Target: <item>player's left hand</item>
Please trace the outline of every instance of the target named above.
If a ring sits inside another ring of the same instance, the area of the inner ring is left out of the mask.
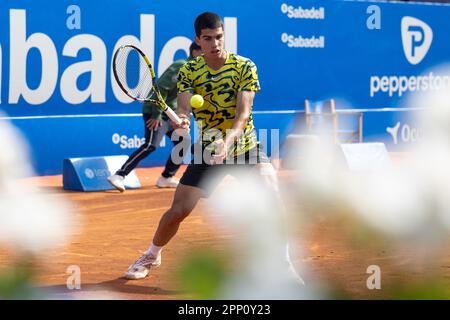
[[[227,150],[226,145],[223,139],[219,139],[215,141],[214,142],[214,154],[212,155],[211,164],[212,165],[222,164],[224,160],[227,156]]]

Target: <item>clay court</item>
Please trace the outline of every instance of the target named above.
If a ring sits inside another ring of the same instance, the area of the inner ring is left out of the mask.
[[[50,297],[58,298],[155,299],[161,300],[193,298],[191,294],[182,289],[175,275],[179,273],[180,263],[185,255],[199,249],[208,249],[218,253],[226,251],[231,239],[236,236],[232,231],[212,223],[207,217],[216,213],[208,211],[207,202],[203,199],[182,225],[178,233],[164,250],[162,266],[144,280],[128,281],[121,277],[126,268],[147,248],[162,213],[169,207],[174,193],[174,189],[159,189],[153,185],[162,168],[137,169],[143,188],[135,190],[128,190],[122,194],[115,190],[98,192],[82,192],[62,191],[62,176],[35,177],[24,180],[25,184],[33,185],[57,198],[66,198],[75,206],[81,226],[72,234],[68,245],[48,253],[42,253],[37,271],[36,284],[40,289],[50,290]],[[374,299],[387,297],[385,289],[391,281],[421,282],[430,270],[419,263],[404,269],[415,258],[416,250],[391,251],[385,239],[367,246],[355,245],[351,238],[352,233],[345,225],[345,221],[336,221],[324,216],[318,218],[319,223],[295,227],[295,243],[291,243],[294,265],[301,270],[307,269],[314,280],[338,286],[348,298]],[[382,268],[382,290],[367,290],[366,281],[369,276],[366,272],[367,266],[376,264]],[[67,290],[66,283],[68,275],[65,270],[72,265],[78,265],[81,270],[81,290]],[[450,259],[444,254],[433,266],[438,267],[442,281],[448,282],[450,274]],[[293,178],[292,172],[279,170],[281,186],[288,187]],[[0,266],[5,267],[10,264],[12,256],[10,251],[2,249],[0,253]]]

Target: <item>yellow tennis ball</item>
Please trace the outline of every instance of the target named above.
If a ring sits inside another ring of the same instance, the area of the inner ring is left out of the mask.
[[[198,94],[196,94],[191,97],[190,102],[192,108],[198,108],[202,106],[204,102],[204,100],[202,96]]]

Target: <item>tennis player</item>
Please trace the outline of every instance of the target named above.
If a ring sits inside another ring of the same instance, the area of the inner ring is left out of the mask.
[[[180,70],[178,77],[178,107],[176,112],[183,120],[179,127],[188,130],[191,108],[189,102],[192,94],[200,94],[206,99],[202,107],[192,109],[196,122],[203,129],[196,147],[202,150],[203,155],[200,160],[195,156],[182,177],[176,190],[173,202],[169,210],[161,218],[152,243],[148,249],[125,273],[126,279],[138,279],[146,277],[152,268],[158,267],[161,263],[161,250],[177,232],[181,222],[188,216],[202,197],[207,197],[213,189],[210,184],[212,175],[224,176],[229,173],[233,174],[235,169],[258,170],[265,183],[277,192],[277,179],[275,171],[257,140],[252,115],[252,108],[255,95],[260,89],[256,66],[250,59],[228,52],[224,48],[224,33],[223,22],[217,14],[206,12],[196,18],[194,25],[196,35],[195,40],[201,47],[203,55],[187,62]],[[214,179],[218,184],[221,179]]]
[[[122,192],[126,190],[124,182],[125,177],[145,158],[151,154],[159,145],[164,135],[167,135],[171,139],[173,131],[169,123],[169,119],[163,112],[161,108],[149,102],[143,104],[142,110],[145,127],[145,142],[134,152],[130,156],[122,166],[115,174],[108,177],[108,181],[117,189]],[[181,67],[186,63],[186,59],[181,59],[172,63],[164,72],[158,80],[157,83],[163,98],[169,107],[176,111],[177,105],[177,75]],[[160,188],[176,188],[179,182],[174,176],[180,167],[180,162],[173,160],[171,155],[166,162],[165,167],[161,175],[156,182],[156,186]],[[189,60],[201,54],[201,48],[193,41],[189,49]],[[182,142],[182,139],[174,141],[174,146]]]

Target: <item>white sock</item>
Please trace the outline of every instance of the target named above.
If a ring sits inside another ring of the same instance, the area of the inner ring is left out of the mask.
[[[152,243],[152,244],[147,251],[147,253],[152,255],[153,257],[157,257],[160,253],[163,247],[161,246],[157,246]]]

